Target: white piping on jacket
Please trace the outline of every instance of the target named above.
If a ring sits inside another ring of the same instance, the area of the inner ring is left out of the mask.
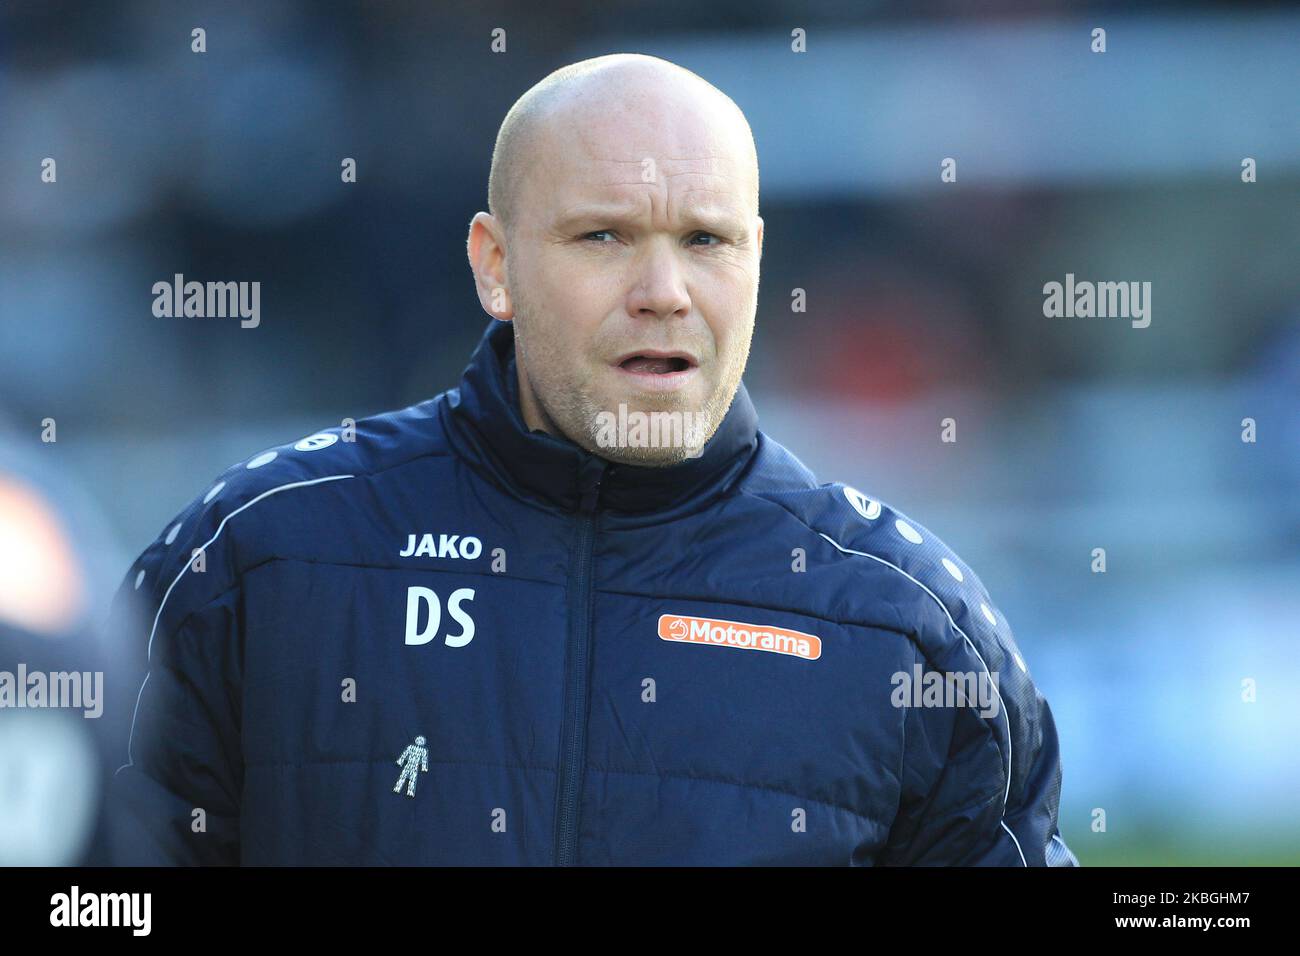
[[[218,538],[228,521],[235,516],[263,499],[278,492],[325,482],[356,477],[351,474],[340,474],[286,484],[269,489],[253,498],[224,517],[211,537],[197,550],[204,551]],[[147,648],[146,659],[150,662],[152,644],[164,607],[172,591],[182,577],[191,566],[192,556],[183,566],[167,589],[160,603],[151,628]],[[128,762],[117,769],[115,775],[133,764],[131,749],[140,700],[152,670],[146,672],[141,686],[133,713],[128,743]]]
[[[817,533],[841,552],[858,555],[872,559],[898,572],[918,586],[938,604],[956,632],[960,634],[979,660],[994,687],[1002,712],[1006,717],[1008,740],[1008,761],[1007,782],[1004,794],[1003,814],[1004,814],[1011,784],[1012,750],[1010,717],[1005,708],[1005,704],[984,660],[971,640],[956,623],[945,604],[923,583],[896,565],[876,555],[844,547],[823,532]],[[1015,836],[1003,821],[1003,826],[1012,837],[1022,861],[1027,866],[1023,853]]]

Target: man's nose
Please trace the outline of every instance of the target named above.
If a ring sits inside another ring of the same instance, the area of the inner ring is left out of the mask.
[[[681,262],[671,239],[657,237],[644,247],[636,261],[633,287],[629,292],[627,309],[630,315],[639,318],[680,318],[689,315],[691,303]]]

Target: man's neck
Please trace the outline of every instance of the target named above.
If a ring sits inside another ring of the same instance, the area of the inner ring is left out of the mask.
[[[561,438],[565,437],[537,400],[522,366],[516,354],[516,370],[521,414],[526,425],[530,431],[541,431],[554,437]]]

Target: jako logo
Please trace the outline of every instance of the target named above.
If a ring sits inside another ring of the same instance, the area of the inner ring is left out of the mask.
[[[766,651],[813,660],[819,659],[821,652],[821,641],[817,636],[771,625],[759,625],[716,619],[711,619],[663,613],[658,620],[658,633],[661,639],[669,641],[705,644]]]
[[[405,645],[421,645],[429,643],[437,635],[441,621],[441,603],[437,594],[429,588],[411,585],[408,590]],[[446,636],[445,643],[451,647],[463,647],[473,639],[475,632],[475,622],[460,606],[462,601],[472,601],[475,595],[474,588],[461,588],[452,592],[447,603],[449,615],[463,627],[460,633]],[[428,606],[427,621],[423,630],[419,628],[422,603]]]
[[[476,559],[482,552],[481,540],[473,536],[467,536],[440,534],[437,540],[436,550],[434,536],[428,532],[420,536],[409,534],[405,549],[399,551],[399,556],[405,557],[426,555],[441,558],[451,558]],[[457,540],[461,539],[458,547]]]

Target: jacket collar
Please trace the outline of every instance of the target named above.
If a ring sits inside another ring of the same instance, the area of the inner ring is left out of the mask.
[[[528,429],[520,411],[513,324],[492,319],[474,351],[457,388],[450,390],[441,412],[456,451],[473,467],[511,494],[567,512],[587,507],[631,513],[654,511],[676,505],[701,506],[723,492],[748,463],[758,444],[757,415],[742,381],[727,414],[699,457],[671,466],[659,468],[614,463],[586,451],[571,441]]]

